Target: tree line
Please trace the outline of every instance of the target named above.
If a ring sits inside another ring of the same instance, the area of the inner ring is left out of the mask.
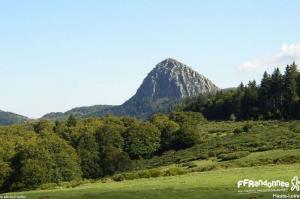
[[[213,120],[263,120],[300,119],[300,102],[299,98],[300,94],[300,74],[295,63],[286,66],[284,74],[281,74],[279,68],[276,68],[272,74],[264,73],[259,86],[255,81],[251,81],[245,86],[242,82],[237,89],[232,89],[228,91],[220,91],[213,95],[201,95],[197,98],[185,100],[180,106],[180,110],[200,112],[208,119]]]
[[[95,179],[121,172],[135,169],[137,165],[133,164],[138,160],[151,158],[154,155],[158,155],[167,150],[184,148],[192,146],[201,142],[201,136],[198,130],[198,125],[205,120],[201,113],[179,112],[174,112],[169,115],[157,114],[151,120],[146,122],[130,117],[117,117],[110,115],[106,117],[100,118],[77,119],[72,115],[65,121],[58,121],[54,122],[45,120],[18,125],[8,126],[0,126],[0,137],[1,141],[0,150],[0,188],[1,192],[14,191],[35,188],[43,184],[52,183],[57,183],[65,181],[74,181],[83,179]]]

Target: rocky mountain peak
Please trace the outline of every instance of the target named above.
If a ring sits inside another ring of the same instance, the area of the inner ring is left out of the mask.
[[[147,76],[138,90],[136,94],[133,98],[137,99],[148,98],[154,99],[165,98],[180,99],[180,98],[196,96],[202,93],[212,93],[217,91],[218,87],[214,85],[211,81],[202,75],[192,69],[186,65],[172,58],[167,58],[156,65],[156,66]]]
[[[168,58],[164,60],[157,64],[156,67],[159,68],[171,69],[175,67],[183,67],[183,64],[175,59],[171,58]]]

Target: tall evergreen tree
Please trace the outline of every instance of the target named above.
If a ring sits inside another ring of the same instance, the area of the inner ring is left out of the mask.
[[[276,119],[280,119],[282,118],[282,114],[283,96],[283,90],[284,84],[283,77],[279,69],[280,68],[276,68],[273,73],[271,77],[271,86],[269,91],[270,95],[270,99],[271,105],[270,110],[272,113],[272,118]]]
[[[285,71],[284,80],[284,104],[285,114],[286,118],[294,118],[296,115],[295,110],[295,106],[298,99],[297,88],[297,80],[299,76],[299,73],[297,69],[297,66],[294,61],[293,64],[287,66]]]
[[[269,109],[271,105],[270,104],[271,97],[270,94],[271,82],[271,78],[269,74],[265,71],[263,75],[263,77],[261,81],[259,97],[261,111],[265,118],[268,118],[267,114]]]

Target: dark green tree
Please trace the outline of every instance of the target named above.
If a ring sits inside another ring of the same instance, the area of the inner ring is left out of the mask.
[[[199,129],[194,126],[188,125],[184,125],[178,130],[176,134],[176,138],[173,143],[174,147],[177,149],[181,149],[191,147],[202,142],[202,136],[199,130]]]
[[[93,134],[89,133],[85,133],[80,137],[77,148],[76,150],[80,160],[80,164],[84,179],[85,178],[98,178],[98,177],[102,176],[102,169],[100,165],[101,161],[100,160],[99,146]]]
[[[72,114],[68,117],[67,122],[67,126],[70,127],[75,127],[77,124],[77,120],[74,114]]]
[[[157,114],[151,119],[151,123],[155,125],[160,131],[161,132],[160,143],[161,151],[165,151],[170,149],[172,148],[172,144],[175,138],[176,134],[180,127],[177,123],[171,120],[165,115],[161,114]]]
[[[109,124],[105,124],[99,127],[96,132],[96,140],[99,145],[99,149],[101,153],[105,152],[106,149],[115,148],[119,150],[119,151],[123,151],[124,144],[124,140],[122,136],[126,129],[123,126],[113,123]]]
[[[285,71],[284,80],[284,103],[285,117],[288,118],[295,118],[296,116],[296,104],[299,98],[297,94],[297,80],[299,76],[299,73],[297,69],[297,64],[296,66],[295,62],[292,64],[287,66]]]
[[[36,140],[32,140],[21,147],[16,155],[13,160],[14,172],[11,179],[8,183],[8,187],[13,190],[18,190],[26,188],[35,188],[42,184],[47,183],[55,183],[65,181],[77,180],[81,178],[81,171],[78,158],[76,153],[74,149],[56,135],[52,134],[46,134]]]
[[[114,148],[108,148],[110,149],[106,149],[102,156],[102,166],[104,175],[112,175],[117,172],[122,172],[130,170],[132,167],[132,162],[130,158],[127,153],[123,152],[120,152],[118,149]]]
[[[140,158],[138,157],[149,158],[155,152],[160,148],[160,131],[155,126],[151,124],[146,122],[147,123],[141,123],[138,125],[133,126],[127,129],[125,133],[124,132],[125,147],[125,151],[133,158]]]

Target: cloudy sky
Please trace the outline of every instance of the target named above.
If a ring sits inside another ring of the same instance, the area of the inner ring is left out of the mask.
[[[14,112],[35,118],[52,111],[65,111],[73,107],[100,104],[120,104],[134,94],[148,72],[159,62],[167,57],[171,57],[185,63],[209,78],[221,88],[237,86],[241,81],[259,80],[264,70],[272,71],[276,67],[283,69],[285,65],[295,61],[300,63],[300,1],[294,0],[250,0],[238,1],[234,0],[210,1],[188,0],[184,1],[168,0],[112,0],[108,1],[88,0],[66,0],[36,1],[1,0],[0,5],[0,82],[1,89],[0,109]]]

